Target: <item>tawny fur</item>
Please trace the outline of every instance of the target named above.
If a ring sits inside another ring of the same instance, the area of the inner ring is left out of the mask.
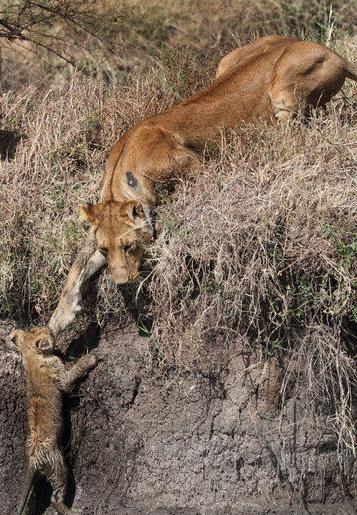
[[[199,156],[191,149],[198,142],[207,141],[224,127],[229,128],[259,119],[269,122],[288,120],[298,107],[322,106],[341,89],[346,77],[357,80],[357,72],[354,66],[330,49],[317,43],[281,36],[268,36],[260,39],[235,50],[223,58],[219,64],[215,81],[207,88],[162,113],[142,121],[122,136],[112,149],[107,162],[99,204],[82,206],[82,215],[91,225],[90,235],[71,270],[58,306],[50,321],[50,327],[55,334],[64,329],[74,318],[80,308],[82,284],[106,262],[113,281],[120,284],[135,280],[138,276],[144,246],[151,239],[150,211],[156,203],[155,185],[179,170],[195,169],[200,165]]]
[[[21,515],[24,511],[32,488],[35,475],[39,473],[47,477],[53,489],[51,501],[53,507],[62,515],[67,515],[75,513],[64,505],[64,499],[67,480],[67,471],[60,445],[60,441],[62,429],[62,393],[71,391],[76,381],[96,365],[97,361],[94,355],[88,354],[79,359],[68,371],[61,359],[53,354],[53,339],[48,328],[44,327],[38,327],[26,332],[21,330],[13,331],[10,335],[10,339],[16,342],[17,347],[22,356],[27,388],[29,432],[26,447],[28,462],[28,481],[17,515]]]

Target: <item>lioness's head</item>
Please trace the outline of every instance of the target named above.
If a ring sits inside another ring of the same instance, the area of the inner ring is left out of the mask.
[[[18,351],[21,353],[28,351],[34,351],[39,354],[51,354],[54,350],[54,341],[50,331],[47,327],[36,327],[27,331],[21,330],[14,330],[10,333],[9,338],[10,341],[16,344]]]
[[[113,281],[118,284],[133,282],[139,277],[139,271],[144,251],[145,246],[152,239],[153,233],[152,225],[146,216],[141,203],[136,201],[129,200],[121,202],[109,201],[97,204],[87,204],[81,207],[81,214],[83,218],[91,224],[91,228],[95,235],[99,251],[104,255],[107,261],[110,276]]]

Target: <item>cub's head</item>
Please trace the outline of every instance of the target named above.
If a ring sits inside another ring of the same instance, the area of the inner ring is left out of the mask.
[[[52,335],[47,327],[36,327],[28,331],[20,330],[13,330],[9,336],[9,340],[16,344],[18,351],[21,353],[28,351],[34,351],[39,354],[51,354],[54,350],[54,341]]]
[[[97,204],[88,204],[81,207],[81,214],[83,219],[90,223],[91,229],[95,235],[99,251],[106,257],[110,277],[117,285],[135,281],[139,276],[139,271],[145,247],[153,237],[153,229],[149,219],[145,215],[141,202],[129,200],[122,202],[109,201]]]

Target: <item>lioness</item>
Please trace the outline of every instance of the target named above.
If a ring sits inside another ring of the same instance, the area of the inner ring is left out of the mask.
[[[81,213],[91,226],[88,238],[71,269],[58,305],[48,324],[55,335],[72,321],[80,307],[82,284],[107,262],[111,279],[120,285],[137,279],[145,245],[151,240],[153,231],[150,219],[150,211],[156,204],[155,185],[178,170],[194,169],[200,165],[200,158],[191,148],[194,142],[207,140],[224,127],[235,127],[238,123],[251,122],[258,118],[268,121],[287,120],[298,106],[322,106],[341,89],[346,77],[357,80],[357,68],[328,48],[316,43],[280,36],[272,36],[262,38],[235,50],[223,58],[218,67],[217,77],[211,85],[162,113],[140,122],[121,137],[110,152],[103,181],[99,204],[82,206]]]

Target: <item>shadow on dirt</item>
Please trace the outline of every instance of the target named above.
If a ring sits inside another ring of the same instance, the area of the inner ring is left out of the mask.
[[[18,132],[10,130],[0,130],[0,159],[5,160],[10,160],[14,158],[15,152],[18,144],[22,137]]]

